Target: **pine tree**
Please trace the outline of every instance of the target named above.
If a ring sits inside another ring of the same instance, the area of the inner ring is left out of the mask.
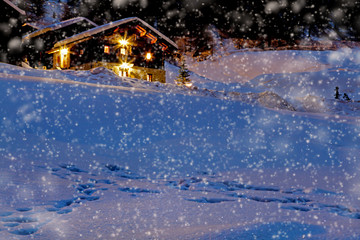
[[[335,93],[334,97],[335,95],[335,99],[339,99],[340,95],[339,91],[339,87],[336,87],[335,89]]]
[[[350,97],[345,93],[343,95],[343,99],[346,101],[351,101]]]
[[[189,78],[190,74],[188,69],[187,68],[185,61],[186,60],[182,57],[180,69],[179,70],[179,74],[176,80],[175,81],[176,84],[180,86],[191,86],[191,80]]]

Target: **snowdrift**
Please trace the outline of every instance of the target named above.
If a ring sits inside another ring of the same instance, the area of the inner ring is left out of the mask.
[[[344,48],[337,51],[267,51],[255,52],[233,51],[222,57],[218,57],[211,61],[195,62],[189,59],[189,68],[195,73],[191,76],[197,86],[213,89],[220,89],[224,91],[233,91],[245,93],[251,92],[255,92],[259,93],[269,91],[274,93],[285,100],[298,111],[335,115],[359,116],[358,111],[360,108],[360,74],[359,70],[360,59],[359,49]],[[339,101],[335,101],[334,95],[336,86],[340,88],[340,97]],[[343,94],[349,95],[350,101],[346,100]]]
[[[360,235],[359,183],[360,127],[357,115],[349,117],[330,113],[318,114],[294,111],[279,87],[267,87],[265,92],[258,88],[259,84],[248,85],[246,92],[227,84],[219,85],[230,89],[204,89],[199,82],[215,86],[211,80],[199,77],[194,80],[199,89],[183,89],[171,84],[148,83],[133,79],[121,79],[104,69],[77,72],[69,71],[44,71],[21,68],[0,64],[1,128],[0,161],[0,239],[170,239],[279,238],[357,239]]]

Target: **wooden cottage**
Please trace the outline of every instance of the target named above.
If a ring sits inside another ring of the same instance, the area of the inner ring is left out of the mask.
[[[152,81],[166,82],[165,77],[164,62],[166,57],[171,55],[173,51],[177,50],[177,45],[167,37],[144,21],[136,17],[131,17],[106,24],[89,30],[60,41],[55,44],[53,49],[47,53],[53,54],[53,67],[64,69],[80,69],[85,70],[101,66],[105,67],[114,71],[117,75]]]
[[[21,59],[21,43],[22,31],[21,27],[26,21],[26,12],[15,5],[11,1],[7,0],[0,0],[0,6],[1,10],[0,19],[0,61],[9,63],[18,64]]]
[[[23,57],[25,62],[26,62],[32,67],[38,67],[51,68],[53,64],[53,60],[51,55],[47,54],[48,51],[52,49],[55,43],[69,37],[81,32],[85,31],[98,26],[98,25],[86,18],[82,17],[76,17],[41,28],[23,37],[22,41],[24,48],[24,52]]]

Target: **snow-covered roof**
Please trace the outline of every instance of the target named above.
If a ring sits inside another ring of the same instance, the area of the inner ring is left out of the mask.
[[[26,15],[26,12],[18,7],[13,3],[9,0],[2,0],[9,5],[17,11],[22,15]]]
[[[84,17],[75,17],[77,18],[72,18],[64,21],[49,25],[36,31],[29,34],[23,37],[24,41],[25,39],[29,39],[40,35],[45,33],[49,31],[53,31],[70,25],[83,21],[86,21],[95,27],[99,26],[90,20]]]
[[[37,29],[41,28],[33,23],[29,23],[27,22],[23,24],[23,26],[27,26],[31,27],[35,29]]]
[[[178,48],[176,44],[171,40],[163,34],[147,23],[141,19],[137,17],[129,17],[131,18],[127,18],[105,24],[88,30],[70,37],[58,42],[55,44],[55,48],[60,47],[69,43],[78,41],[83,39],[94,35],[107,30],[118,26],[124,24],[135,21],[139,21],[140,22],[144,25],[149,28],[163,39],[176,48]]]

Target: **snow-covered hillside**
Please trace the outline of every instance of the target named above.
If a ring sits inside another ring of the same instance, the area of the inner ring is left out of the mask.
[[[189,69],[196,73],[192,76],[199,87],[228,91],[245,92],[260,92],[269,91],[275,93],[285,100],[299,111],[336,115],[359,116],[360,104],[360,75],[359,71],[360,59],[360,49],[353,49],[345,48],[337,51],[266,51],[254,52],[232,51],[224,56],[211,61],[196,62],[189,59]],[[340,101],[335,101],[335,87],[339,87]],[[346,101],[343,95],[348,94],[351,101]]]
[[[342,62],[328,62],[332,53],[341,55],[345,51],[320,53],[290,51],[286,52],[251,53],[252,61],[246,61],[247,79],[237,83],[234,73],[227,73],[216,67],[214,62],[189,63],[196,89],[180,88],[174,84],[150,83],[134,79],[122,79],[105,69],[98,68],[91,71],[46,71],[20,68],[0,63],[1,132],[0,156],[0,239],[358,239],[360,235],[360,131],[358,111],[348,108],[351,104],[357,106],[359,81],[358,62],[347,57]],[[276,54],[293,55],[295,63],[311,59],[311,63],[304,63],[304,68],[293,65],[291,72],[278,73],[279,63],[270,65],[268,71],[260,71],[255,63],[267,57],[275,59]],[[323,108],[322,112],[314,111],[300,105],[301,96],[311,102],[317,102],[318,98],[336,102],[336,108]],[[237,52],[215,61],[221,62],[230,59],[226,65],[230,68],[250,53]],[[335,101],[333,97],[335,84],[356,102]],[[168,83],[176,74],[177,68],[168,64]],[[314,81],[325,74],[331,83]],[[219,78],[222,73],[236,80],[229,81]],[[318,66],[311,74],[307,69],[310,65]],[[250,75],[252,65],[256,70]],[[308,95],[316,97],[314,101]]]

